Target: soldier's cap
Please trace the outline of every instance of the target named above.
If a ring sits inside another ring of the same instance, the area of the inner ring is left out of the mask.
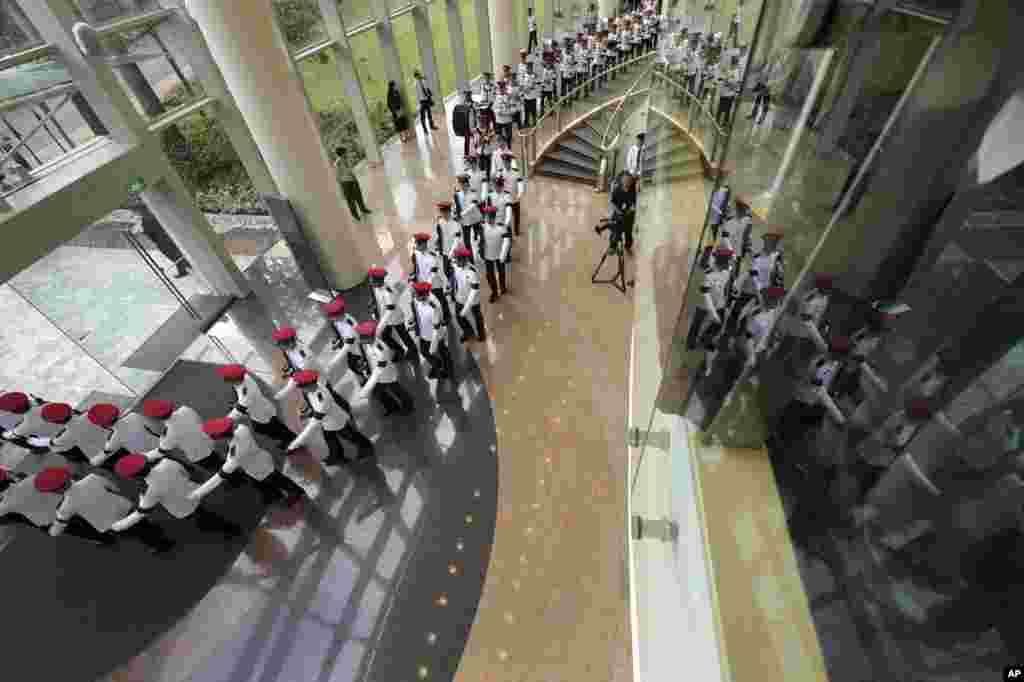
[[[764,295],[767,300],[777,300],[782,298],[785,294],[785,289],[782,287],[775,286],[764,289]]]
[[[120,458],[115,465],[114,470],[121,478],[130,479],[136,477],[147,467],[148,461],[144,454],[138,453],[131,453]]]
[[[212,439],[216,440],[223,439],[233,434],[235,426],[234,420],[229,417],[207,420],[203,425],[202,429],[204,433]]]
[[[480,209],[484,215],[492,215],[497,213],[497,207],[493,206],[485,206]]]
[[[42,418],[48,422],[55,424],[65,424],[71,419],[73,412],[71,406],[65,403],[48,403],[42,409],[41,414]]]
[[[311,370],[302,370],[292,375],[291,378],[299,388],[306,388],[315,386],[319,380],[319,376],[318,372]]]
[[[362,337],[372,337],[376,336],[377,328],[377,322],[373,320],[367,320],[357,325],[356,332]]]
[[[473,255],[470,250],[464,246],[457,248],[454,252],[454,256],[457,258],[469,258]]]
[[[831,290],[833,287],[833,276],[826,274],[817,274],[814,280],[816,288],[820,290]]]
[[[282,327],[275,330],[272,335],[273,342],[281,343],[291,341],[295,339],[297,335],[296,330],[292,327]]]
[[[717,258],[732,258],[735,254],[734,250],[724,247],[720,247],[715,250],[713,255]]]
[[[423,232],[418,233],[414,234],[414,238],[415,242],[419,243],[423,243],[427,242],[431,239],[431,235]]]
[[[30,401],[26,394],[19,392],[10,392],[0,395],[0,410],[17,414],[23,414],[29,411],[30,407]]]
[[[61,467],[50,467],[37,474],[33,484],[38,492],[51,493],[60,491],[71,480],[71,473],[67,468]]]
[[[849,337],[839,335],[841,336],[835,336],[830,339],[829,348],[832,353],[841,354],[845,354],[850,352],[852,345],[851,341]]]
[[[416,294],[421,295],[426,295],[431,293],[432,289],[432,285],[427,282],[416,282],[413,287]]]
[[[106,403],[101,403],[91,406],[87,413],[87,417],[91,423],[102,428],[110,428],[116,422],[120,415],[120,409],[114,405]]]
[[[346,308],[345,302],[342,297],[338,296],[331,301],[321,306],[322,312],[328,317],[334,317],[342,315]]]
[[[143,402],[142,412],[145,417],[160,419],[166,419],[170,417],[174,410],[175,406],[173,402],[166,400],[147,400]]]
[[[442,211],[447,211],[451,209],[452,205],[452,201],[440,201],[435,204],[437,208]]]
[[[906,414],[914,419],[930,419],[934,413],[930,402],[926,399],[918,398],[907,402],[906,407]]]
[[[387,272],[385,268],[377,266],[374,266],[368,269],[368,276],[372,279],[377,280],[381,280],[385,278],[387,274]]]
[[[245,377],[247,370],[242,364],[229,364],[220,366],[217,370],[218,373],[222,379],[228,382],[241,382]]]

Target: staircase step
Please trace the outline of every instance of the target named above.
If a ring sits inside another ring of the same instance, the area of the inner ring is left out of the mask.
[[[544,156],[545,159],[550,159],[574,166],[586,171],[596,174],[599,168],[599,161],[584,155],[579,154],[568,148],[563,148],[559,147]]]
[[[567,149],[578,155],[591,159],[595,163],[599,163],[602,155],[599,149],[593,145],[572,135],[567,135],[559,140],[556,148],[560,148]]]
[[[593,172],[584,170],[574,165],[564,163],[553,159],[549,159],[545,157],[535,167],[535,173],[541,175],[566,179],[581,182],[592,183],[596,181],[597,175],[596,171]]]
[[[571,135],[576,137],[596,150],[600,150],[601,139],[601,135],[592,129],[586,126],[580,126],[571,131]],[[599,155],[600,151],[596,151]]]
[[[697,151],[685,144],[681,144],[678,146],[668,146],[658,147],[645,153],[644,157],[644,161],[650,165],[659,165],[666,162],[671,162],[691,160],[699,160],[700,156]]]

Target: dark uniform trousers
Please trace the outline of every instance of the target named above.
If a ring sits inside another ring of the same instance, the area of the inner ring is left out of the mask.
[[[264,423],[256,421],[249,414],[249,420],[255,433],[265,436],[278,442],[282,447],[286,447],[296,436],[276,415],[271,417],[268,421]],[[248,415],[248,412],[242,406],[236,405],[235,409]]]
[[[452,374],[452,362],[449,350],[445,341],[441,340],[438,344],[437,353],[433,355],[430,352],[430,342],[424,340],[420,340],[420,346],[422,355],[427,359],[431,366],[431,369],[428,375],[429,378],[450,378]]]
[[[537,98],[528,98],[524,100],[524,111],[525,109],[524,121],[525,127],[532,127],[535,125],[537,117]]]
[[[736,298],[732,306],[731,314],[726,323],[728,332],[734,335],[740,332],[741,318],[743,311],[751,300],[755,299],[757,295],[746,293],[740,293]]]
[[[493,294],[501,293],[505,293],[507,289],[506,282],[506,267],[504,262],[500,260],[485,260],[486,276],[490,288]],[[497,270],[497,278],[494,276]],[[500,291],[499,288],[499,281],[500,283]]]
[[[450,321],[451,313],[448,301],[443,291],[434,288],[431,293],[438,302],[441,309],[444,323],[446,324]]]
[[[396,412],[400,414],[411,414],[414,406],[412,397],[404,387],[398,381],[385,383],[378,382],[374,387],[372,391],[378,400],[384,405],[386,416]]]
[[[463,243],[466,248],[472,250],[472,245],[473,241],[479,241],[482,233],[482,223],[478,223],[471,226],[462,226],[462,231]]]
[[[775,430],[779,446],[787,447],[793,444],[811,429],[820,424],[826,413],[826,408],[822,405],[813,405],[794,399],[784,409],[777,422]]]
[[[481,341],[485,340],[486,334],[482,312],[480,305],[478,304],[472,306],[472,313],[476,326],[479,331],[477,338]],[[464,337],[465,338],[471,337],[475,335],[471,324],[461,313],[461,308],[459,308],[458,321]]]
[[[269,504],[284,499],[297,499],[305,496],[305,491],[296,483],[281,472],[276,470],[261,481],[254,481],[265,503]]]
[[[61,456],[71,462],[80,464],[89,465],[89,458],[79,446],[75,446],[67,450],[60,452],[54,452],[54,454]]]
[[[331,465],[350,459],[345,457],[342,439],[346,440],[356,447],[357,455],[352,460],[364,459],[374,455],[374,447],[372,442],[349,422],[341,429],[332,431],[324,429],[324,439],[328,446],[329,456],[324,460],[325,464]]]
[[[520,236],[520,203],[517,201],[509,204],[511,206],[512,212],[513,231],[516,236]]]
[[[415,344],[410,334],[403,324],[394,324],[386,326],[382,333],[381,339],[392,351],[398,360],[404,359],[407,353],[415,355],[417,352]],[[402,339],[403,344],[399,344],[395,337],[396,332]]]
[[[543,112],[547,110],[551,105],[555,98],[555,94],[554,89],[550,91],[542,91],[540,103],[540,107],[538,111],[538,115],[543,115]]]
[[[713,350],[713,343],[718,334],[721,329],[721,324],[712,321],[708,321],[706,327],[702,330],[709,316],[709,312],[702,308],[697,308],[694,312],[693,318],[687,338],[687,350],[696,350],[700,348],[706,350]],[[722,319],[725,313],[724,309],[718,309],[719,319]]]

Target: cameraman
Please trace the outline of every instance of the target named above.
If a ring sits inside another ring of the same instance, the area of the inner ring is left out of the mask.
[[[636,177],[627,171],[623,171],[617,179],[611,195],[610,202],[615,211],[621,216],[622,230],[625,236],[625,250],[632,256],[633,235],[637,197],[636,186]]]

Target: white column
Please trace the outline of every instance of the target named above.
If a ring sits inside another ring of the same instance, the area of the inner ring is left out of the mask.
[[[407,89],[408,85],[411,90],[412,72],[408,74],[409,79],[408,83],[403,70],[400,56],[394,36],[394,30],[390,16],[390,7],[387,0],[375,0],[375,5],[378,21],[376,27],[376,33],[384,63],[384,67],[389,79],[395,81],[405,104],[405,111],[410,112],[410,119],[418,109],[416,101],[411,101]],[[414,124],[416,120],[412,119],[409,124]]]
[[[475,0],[475,12],[476,16],[479,42],[481,70],[486,70],[490,65],[496,78],[500,73],[500,69],[493,66],[497,64],[492,49],[492,24],[490,16],[489,4],[497,3],[498,4],[511,2],[513,0]],[[470,74],[471,79],[480,74]]]
[[[372,241],[372,230],[356,229],[344,201],[331,161],[324,147],[301,81],[276,22],[271,0],[191,0],[189,11],[198,24],[233,96],[282,194],[290,200],[328,276],[339,290],[353,287],[365,279],[367,262],[380,258],[379,247]]]
[[[420,0],[412,12],[412,19],[416,36],[422,72],[429,86],[435,94],[435,98],[440,103],[446,93],[442,92],[433,44],[433,36],[430,22],[429,7]]]
[[[493,71],[497,79],[502,72],[502,66],[506,64],[512,66],[514,72],[519,61],[519,50],[524,46],[518,42],[519,30],[515,29],[517,18],[513,0],[488,0],[480,4],[489,5],[489,13],[492,57]]]
[[[464,43],[464,34],[460,9],[459,0],[444,0],[448,23],[448,36],[455,73],[458,91],[462,92],[468,89],[468,81]]]
[[[373,165],[382,161],[375,128],[371,119],[349,41],[346,35],[344,23],[341,16],[338,3],[334,0],[320,0],[320,8],[329,37],[335,41],[332,53],[345,94],[345,101],[353,114],[367,159]]]

